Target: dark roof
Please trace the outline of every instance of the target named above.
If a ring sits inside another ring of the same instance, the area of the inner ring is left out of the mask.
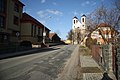
[[[49,38],[52,39],[54,35],[55,37],[55,35],[60,38],[56,33],[49,33]]]
[[[21,1],[17,0],[13,0],[13,1],[18,2],[21,6],[25,6]]]
[[[50,30],[37,20],[28,14],[27,13],[23,13],[22,16],[21,22],[23,23],[30,22],[35,24],[39,26],[37,27],[43,27],[41,28],[45,27],[45,29],[49,30],[50,32]]]
[[[78,19],[75,15],[74,18]]]
[[[49,38],[52,39],[52,37],[57,33],[49,33]]]
[[[85,13],[84,15],[83,13],[82,17],[85,16],[86,17]]]

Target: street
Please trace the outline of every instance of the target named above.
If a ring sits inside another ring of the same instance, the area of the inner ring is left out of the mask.
[[[11,58],[5,59],[0,60],[0,80],[53,80],[57,79],[59,74],[62,72],[64,67],[65,67],[67,60],[71,57],[71,53],[73,52],[77,45],[66,45],[62,46],[54,47],[55,49],[50,51],[40,52],[39,52],[32,54],[21,56],[19,56]]]

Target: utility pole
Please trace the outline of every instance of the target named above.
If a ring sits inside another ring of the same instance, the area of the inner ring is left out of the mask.
[[[45,30],[45,26],[44,25],[43,34],[43,44],[45,44],[45,38],[46,34]]]
[[[45,44],[45,40],[46,34],[45,26],[44,25],[43,34],[43,44]],[[47,20],[53,17],[49,16],[50,17],[46,18]]]

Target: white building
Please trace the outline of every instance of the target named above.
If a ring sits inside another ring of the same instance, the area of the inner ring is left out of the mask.
[[[72,21],[72,25],[73,37],[73,42],[72,40],[73,44],[82,44],[84,40],[86,32],[87,27],[86,26],[86,16],[84,15],[81,16],[81,21],[79,21],[79,19],[75,16]]]

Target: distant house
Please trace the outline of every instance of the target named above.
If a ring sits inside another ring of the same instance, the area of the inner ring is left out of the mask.
[[[118,31],[113,28],[109,25],[105,23],[101,23],[100,25],[96,27],[96,29],[92,31],[91,36],[92,39],[96,39],[97,40],[97,44],[104,44],[112,42],[114,42],[115,37],[118,33]]]
[[[71,44],[73,42],[70,40],[65,40],[64,42],[67,44]]]
[[[32,43],[33,44],[41,44],[43,41],[43,33],[45,29],[46,34],[45,38],[45,42],[49,42],[49,32],[51,31],[37,20],[31,16],[26,13],[23,13],[23,15],[21,21],[21,42],[28,41]]]
[[[49,36],[50,42],[57,43],[61,42],[61,38],[55,33],[50,33]]]

